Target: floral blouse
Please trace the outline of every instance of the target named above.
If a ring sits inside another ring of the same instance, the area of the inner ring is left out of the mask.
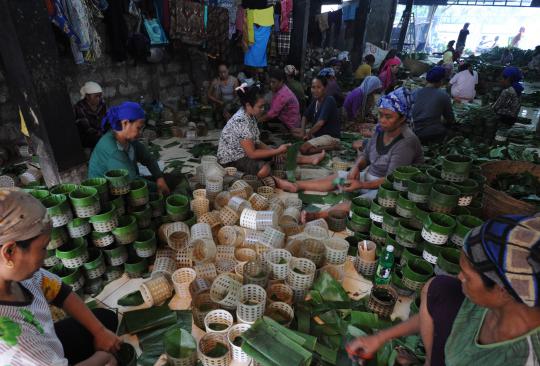
[[[493,110],[499,115],[507,117],[512,117],[514,118],[518,116],[521,106],[519,97],[513,87],[508,87],[502,91],[498,98],[492,106]]]
[[[244,108],[240,108],[231,118],[223,129],[220,137],[217,154],[218,160],[220,164],[225,164],[236,161],[247,156],[240,143],[243,140],[251,140],[255,143],[259,142],[260,132],[257,126],[257,121],[255,117],[250,116],[245,112]]]

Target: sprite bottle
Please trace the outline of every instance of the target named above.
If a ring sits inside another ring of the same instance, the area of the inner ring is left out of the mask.
[[[379,259],[378,264],[375,275],[375,285],[384,285],[390,283],[391,275],[392,268],[394,263],[394,247],[391,245],[387,245],[384,251]]]

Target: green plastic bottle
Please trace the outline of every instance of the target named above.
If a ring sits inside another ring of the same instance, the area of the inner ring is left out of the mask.
[[[391,245],[387,245],[384,251],[380,257],[378,263],[375,276],[375,285],[385,285],[390,283],[391,277],[392,268],[394,263],[394,247]]]

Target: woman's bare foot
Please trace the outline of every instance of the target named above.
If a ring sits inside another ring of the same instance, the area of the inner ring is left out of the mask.
[[[269,164],[265,164],[256,175],[260,178],[264,178],[270,175],[271,171],[271,168]]]
[[[327,216],[327,212],[324,211],[312,212],[307,211],[303,210],[300,216],[300,220],[302,224],[305,224],[310,221],[316,220],[320,218],[324,218]]]
[[[318,165],[325,157],[325,150],[321,150],[323,151],[319,153],[311,156],[313,159],[312,164],[314,165]]]
[[[274,176],[275,181],[276,183],[276,187],[288,192],[296,193],[298,190],[298,188],[296,184],[280,178]]]

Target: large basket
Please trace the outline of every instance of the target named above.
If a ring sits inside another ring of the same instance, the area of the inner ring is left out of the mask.
[[[209,311],[205,317],[204,322],[205,332],[210,333],[227,334],[234,321],[233,317],[231,313],[225,310],[221,309]]]
[[[390,286],[374,286],[371,291],[367,306],[369,310],[377,315],[382,318],[389,318],[393,311],[398,298],[396,291]]]
[[[240,301],[237,308],[237,318],[244,323],[253,323],[264,315],[266,304],[266,291],[260,286],[252,284],[248,284],[243,286],[242,287],[240,293]]]
[[[502,173],[515,174],[529,172],[540,180],[540,165],[532,163],[519,161],[506,161],[497,161],[486,163],[481,166],[482,173],[486,180],[486,185],[484,186],[483,203],[483,215],[485,219],[490,219],[497,216],[510,214],[523,215],[531,215],[537,213],[538,209],[534,204],[529,203],[516,199],[501,191],[493,189],[490,185],[497,176]]]
[[[214,263],[206,263],[202,264],[194,265],[193,269],[195,270],[197,278],[202,278],[210,280],[208,281],[213,281],[217,276],[217,271],[216,267]]]
[[[288,266],[292,256],[290,252],[284,249],[275,249],[264,253],[264,257],[271,275],[271,279],[276,280],[283,280],[287,278],[288,270]]]
[[[344,264],[346,260],[349,247],[349,243],[344,239],[334,237],[329,239],[324,242],[325,248],[325,256],[327,264],[332,264],[337,265]]]
[[[249,202],[254,210],[258,211],[262,211],[267,209],[269,205],[268,200],[264,197],[256,193],[253,193],[249,198],[248,202]]]
[[[268,280],[269,274],[266,268],[261,262],[257,261],[250,261],[245,263],[243,267],[243,284],[253,284],[258,285],[262,287],[266,287]]]
[[[189,243],[192,249],[193,261],[198,264],[202,263],[206,263],[214,260],[216,256],[217,250],[216,246],[213,240],[204,238],[206,239],[199,239],[193,240]]]
[[[318,266],[318,267],[322,265],[324,258],[326,250],[323,241],[315,239],[310,238],[304,239],[301,250],[301,256],[310,260]]]
[[[217,333],[206,333],[200,340],[198,346],[198,357],[201,362],[204,366],[229,366],[231,361],[231,356],[224,335]],[[227,353],[220,357],[215,358],[207,356],[206,354],[214,349],[219,342],[221,344],[228,349]]]
[[[168,246],[174,250],[181,250],[187,247],[190,240],[190,229],[188,225],[182,222],[175,222],[168,225],[165,230],[165,235],[167,238],[167,242]]]
[[[242,283],[235,278],[229,274],[222,274],[217,277],[212,284],[210,291],[211,299],[215,302],[224,306],[232,308],[236,307],[240,299],[240,290]]]
[[[267,300],[269,304],[276,302],[283,302],[289,304],[289,305],[293,303],[293,290],[289,285],[281,283],[275,283],[268,286],[267,291]]]
[[[289,269],[288,273],[287,282],[293,289],[308,289],[312,286],[316,270],[316,266],[314,262],[308,259],[304,258],[292,258],[289,264]]]
[[[288,327],[291,323],[294,318],[294,311],[290,304],[282,302],[274,302],[269,304],[266,310],[266,314],[265,315],[271,318],[282,325]]]
[[[218,309],[218,304],[212,301],[210,297],[210,292],[206,291],[193,296],[191,305],[193,316],[193,320],[196,326],[202,330],[206,329],[205,328],[204,320],[206,316],[210,311]]]
[[[150,306],[159,305],[171,297],[173,293],[173,289],[168,279],[164,276],[158,276],[141,284],[140,289],[141,294],[146,304]]]
[[[229,346],[232,352],[232,356],[233,360],[245,363],[247,364],[251,361],[251,357],[250,357],[242,350],[241,346],[236,345],[235,342],[240,335],[252,326],[248,324],[237,324],[232,326],[229,330],[227,334],[227,338],[229,343]]]
[[[182,268],[177,270],[172,274],[171,278],[176,294],[182,298],[190,296],[189,289],[191,282],[195,279],[196,275],[195,269],[187,268]]]

